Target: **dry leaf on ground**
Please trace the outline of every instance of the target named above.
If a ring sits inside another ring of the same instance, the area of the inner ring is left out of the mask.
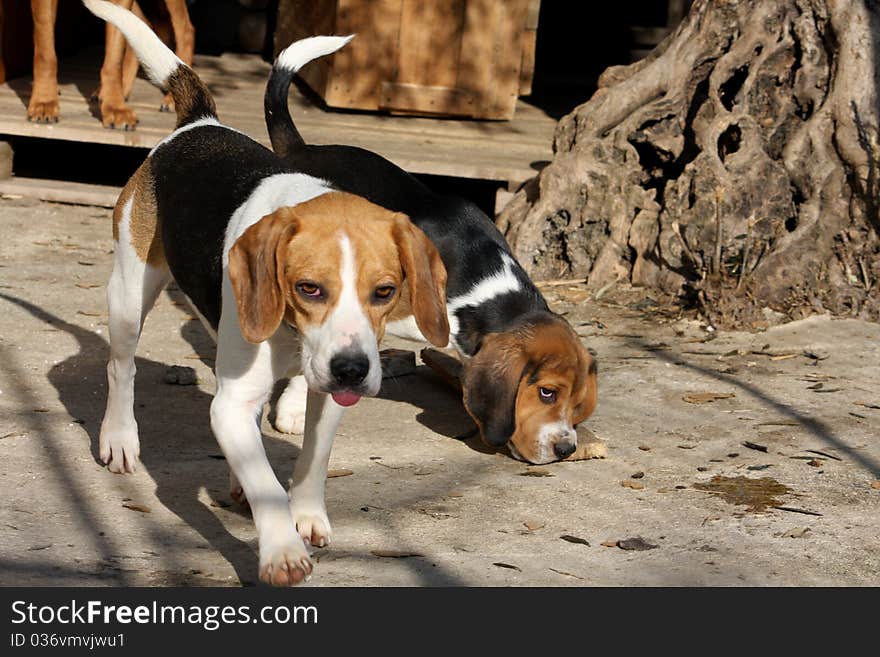
[[[693,393],[685,395],[681,398],[686,402],[694,404],[708,403],[722,399],[735,398],[735,393],[729,393],[703,392],[705,393]]]
[[[151,513],[151,508],[145,505],[134,503],[129,502],[125,502],[121,505],[125,508],[143,513]]]
[[[370,551],[374,556],[382,558],[400,558],[421,557],[425,556],[420,553],[409,551],[399,550],[384,550],[379,549]]]
[[[332,469],[327,471],[327,478],[332,478],[343,477],[348,476],[353,474],[353,471],[349,469]]]

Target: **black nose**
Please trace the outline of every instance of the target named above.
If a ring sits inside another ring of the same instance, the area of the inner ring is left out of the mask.
[[[361,354],[353,355],[348,354],[334,356],[330,362],[330,371],[336,382],[342,386],[353,387],[362,383],[369,370],[369,361],[365,354]]]
[[[554,452],[556,456],[560,459],[564,459],[575,451],[576,447],[575,443],[565,442],[559,442],[554,445]]]

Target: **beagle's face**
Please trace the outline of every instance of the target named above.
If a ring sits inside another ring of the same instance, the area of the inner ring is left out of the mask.
[[[297,330],[302,340],[302,369],[310,389],[330,393],[338,404],[347,406],[378,392],[382,377],[378,345],[384,333],[386,320],[400,299],[401,286],[408,285],[416,321],[433,344],[446,344],[449,332],[445,309],[446,272],[436,250],[427,238],[405,215],[390,212],[350,193],[332,192],[291,208],[281,208],[249,228],[234,244],[229,255],[229,273],[237,303],[242,334],[251,343],[269,339],[283,321]]]
[[[465,365],[463,380],[465,406],[479,427],[484,442],[493,447],[499,447],[506,444],[514,456],[531,463],[542,464],[568,457],[577,447],[576,426],[593,412],[597,399],[597,372],[596,361],[567,323],[552,315],[507,332],[487,335],[478,353]]]

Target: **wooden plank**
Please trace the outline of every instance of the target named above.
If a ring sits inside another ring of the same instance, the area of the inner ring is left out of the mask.
[[[363,113],[327,111],[292,88],[290,92],[290,107],[298,128],[308,142],[319,144],[351,144],[379,153],[412,173],[504,181],[526,179],[534,175],[531,162],[552,159],[552,139],[556,122],[537,108],[519,100],[514,119],[506,122],[400,117]],[[144,79],[137,79],[130,99],[141,120],[137,130],[130,132],[102,128],[83,94],[91,91],[100,67],[100,51],[96,50],[70,60],[62,60],[61,122],[53,125],[30,124],[25,118],[30,82],[28,78],[19,78],[0,86],[0,134],[39,137],[144,148],[151,148],[174,129],[175,116],[156,111],[162,94]],[[253,55],[225,54],[219,57],[197,56],[195,67],[215,94],[219,115],[223,122],[251,136],[264,145],[269,145],[263,117],[262,98],[270,65]]]
[[[295,41],[311,36],[336,34],[336,24],[337,0],[279,0],[273,46],[275,55]],[[323,97],[329,83],[331,62],[330,58],[321,58],[304,69],[300,75],[313,90]]]
[[[383,95],[383,82],[433,87],[461,88],[477,101],[471,108],[470,116],[492,119],[512,119],[519,91],[530,92],[533,73],[537,22],[541,0],[321,0],[311,3],[306,0],[281,0],[279,7],[279,27],[276,31],[276,52],[280,49],[278,33],[283,33],[284,44],[308,34],[331,33],[324,29],[333,21],[334,33],[360,35],[350,45],[330,58],[324,58],[302,72],[301,76],[330,107],[374,110],[382,108],[394,111],[421,112],[442,113],[437,105],[440,95],[436,90],[427,93],[430,100],[417,102],[413,89]],[[399,108],[388,104],[397,97],[404,103]],[[454,104],[449,113],[459,114],[461,105]],[[450,101],[468,97],[448,94]]]
[[[523,45],[520,70],[519,95],[531,95],[534,75],[538,25],[540,12],[541,0],[528,0],[527,10],[523,36]]]
[[[493,68],[495,44],[491,35],[495,34],[500,17],[504,10],[502,3],[491,0],[468,0],[466,8],[461,47],[464,54],[460,68],[456,86],[470,92],[474,96],[479,116],[487,116],[493,104],[494,86],[494,73]]]
[[[524,29],[530,31],[534,31],[538,29],[541,3],[541,0],[528,0],[527,11]]]
[[[395,58],[400,21],[401,0],[373,0],[367,3],[360,0],[339,0],[337,15],[337,29],[339,34],[358,34],[351,43],[333,56],[330,77],[324,98],[329,106],[343,108],[376,110],[379,106],[381,81],[392,79],[396,63]]]
[[[273,37],[273,56],[277,56],[281,51],[296,40],[315,35],[332,34],[335,27],[336,0],[278,0],[278,6],[276,14],[276,25]]]
[[[13,171],[13,161],[14,153],[10,144],[4,141],[0,141],[0,180],[5,180],[11,178]]]
[[[464,20],[465,0],[435,0],[428,2],[421,0],[404,0],[402,5],[398,46],[398,73],[393,82],[435,87],[455,87],[461,57],[461,42]],[[410,109],[405,106],[397,109]]]
[[[522,60],[524,26],[528,10],[528,0],[509,0],[504,3],[499,22],[494,34],[495,42],[493,52],[494,75],[493,96],[488,114],[490,118],[509,119],[513,117],[517,99],[519,95],[520,71]]]
[[[468,0],[462,43],[462,51],[467,58],[460,67],[458,86],[471,92],[477,100],[479,111],[478,116],[495,119],[509,119],[513,117],[519,90],[520,69],[523,49],[523,30],[528,14],[528,0],[508,0],[502,3],[491,0]]]
[[[448,87],[395,83],[384,82],[381,86],[380,107],[400,111],[449,115],[461,115],[468,116],[473,114],[475,104],[472,95],[465,90]]]
[[[518,93],[522,96],[531,95],[534,76],[535,57],[536,53],[537,34],[537,30],[526,30],[523,34],[523,46],[521,62]]]
[[[118,187],[95,185],[66,181],[14,177],[7,180],[0,181],[0,195],[15,197],[36,198],[41,200],[113,208],[122,188]]]

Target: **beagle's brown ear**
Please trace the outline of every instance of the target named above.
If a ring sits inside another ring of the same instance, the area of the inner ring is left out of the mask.
[[[578,376],[575,388],[574,397],[576,403],[572,422],[575,426],[589,417],[593,412],[597,404],[598,389],[597,374],[597,363],[594,351],[578,343]]]
[[[515,337],[509,334],[489,334],[483,340],[481,348],[470,360],[465,362],[462,375],[463,398],[466,409],[477,424],[484,442],[491,447],[500,447],[506,444],[516,431],[516,401],[521,382],[526,371],[527,357]]]
[[[398,249],[401,265],[408,281],[412,309],[417,326],[428,341],[437,346],[446,346],[449,341],[449,327],[446,309],[446,287],[447,273],[437,250],[421,229],[414,225],[406,215],[396,213],[393,235]]]
[[[286,304],[284,286],[284,252],[290,240],[298,230],[298,221],[291,208],[282,208],[265,216],[249,228],[238,238],[230,249],[228,270],[237,307],[242,336],[249,342],[258,343],[266,340],[276,331],[283,317]]]

